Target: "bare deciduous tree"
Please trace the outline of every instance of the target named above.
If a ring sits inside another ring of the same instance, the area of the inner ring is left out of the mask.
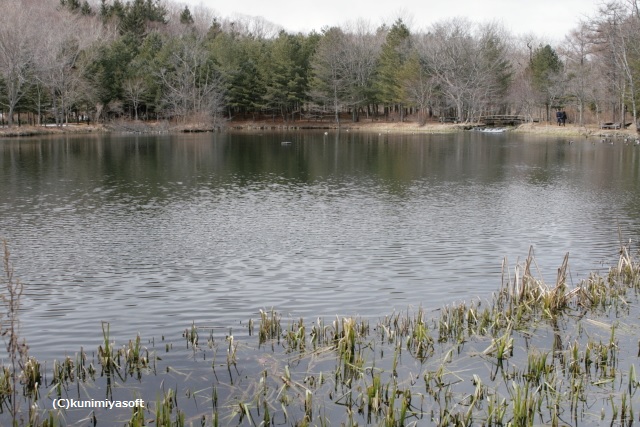
[[[215,68],[208,51],[198,37],[187,36],[175,41],[169,60],[169,67],[163,68],[159,71],[158,75],[164,87],[164,94],[163,98],[166,114],[186,120],[189,115],[196,115],[210,117],[215,125],[224,106],[224,91],[221,77]]]
[[[426,124],[427,116],[432,109],[434,96],[437,86],[435,77],[429,73],[428,68],[420,59],[417,55],[413,55],[405,65],[403,76],[403,87],[405,100],[411,105],[415,105],[418,110],[420,125]]]
[[[345,51],[346,45],[346,36],[340,28],[336,27],[332,27],[323,31],[323,35],[317,47],[312,61],[312,65],[314,76],[312,83],[312,95],[314,99],[326,105],[331,105],[333,109],[335,122],[339,125],[340,121],[339,115],[348,89],[348,70],[346,66],[347,56]]]
[[[94,17],[83,17],[65,10],[52,10],[50,5],[43,6],[33,18],[32,22],[42,28],[46,28],[45,35],[37,45],[37,52],[35,64],[35,75],[38,81],[47,88],[52,105],[52,111],[57,125],[68,123],[70,109],[72,105],[92,92],[83,75],[83,68],[85,64],[82,57],[88,55],[91,46],[99,41],[108,41],[110,37],[101,24]]]
[[[591,45],[588,28],[583,22],[579,27],[571,32],[566,38],[565,48],[561,51],[566,58],[567,86],[567,94],[569,98],[576,106],[578,113],[578,124],[583,125],[584,121],[585,106],[589,100],[594,100],[593,81],[594,68],[592,60],[590,59]]]
[[[600,59],[602,66],[609,68],[609,78],[611,85],[617,88],[619,106],[614,106],[614,115],[617,109],[620,123],[625,121],[625,113],[627,102],[631,105],[633,119],[633,126],[637,128],[638,109],[637,105],[638,89],[640,89],[640,83],[636,65],[640,59],[640,19],[637,1],[633,0],[622,1],[620,0],[607,3],[600,8],[598,17],[591,21],[592,39],[595,47],[594,52]]]
[[[372,84],[376,71],[377,60],[380,54],[384,40],[384,34],[373,30],[367,21],[360,20],[346,25],[344,31],[346,35],[344,50],[345,58],[344,66],[348,82],[344,101],[352,110],[352,121],[359,121],[359,109],[373,101],[374,96]],[[367,107],[367,117],[370,112]]]
[[[470,121],[476,118],[493,103],[496,103],[499,96],[504,96],[511,77],[511,66],[506,57],[506,49],[503,43],[503,35],[498,27],[491,25],[481,27],[474,33],[474,25],[467,20],[455,19],[434,25],[431,32],[423,36],[419,46],[420,54],[434,77],[449,106],[455,108],[458,121]]]
[[[135,77],[131,77],[124,81],[123,88],[126,98],[133,104],[134,112],[134,119],[138,121],[138,108],[141,101],[143,97],[146,92],[146,88],[144,80],[142,77],[137,76]]]
[[[2,11],[0,15],[0,75],[4,82],[6,97],[6,106],[8,110],[7,120],[10,127],[13,123],[15,110],[17,105],[25,94],[33,71],[34,55],[32,44],[34,38],[32,16],[32,5],[19,2],[5,2],[2,6]]]

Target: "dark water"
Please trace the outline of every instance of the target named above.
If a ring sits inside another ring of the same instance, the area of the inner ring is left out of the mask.
[[[507,256],[512,267],[533,245],[542,276],[551,281],[566,252],[570,252],[571,278],[575,284],[588,273],[615,260],[619,245],[618,228],[635,249],[640,235],[640,148],[620,143],[610,145],[591,140],[569,141],[506,134],[408,135],[293,133],[217,134],[149,137],[123,136],[91,136],[48,139],[0,140],[0,235],[8,240],[16,273],[27,286],[23,300],[22,330],[36,356],[59,357],[82,346],[95,349],[101,338],[101,321],[110,321],[112,334],[120,343],[140,333],[143,337],[177,336],[193,321],[225,330],[241,327],[261,309],[276,308],[288,318],[353,315],[376,318],[420,304],[430,311],[450,302],[489,297],[500,285],[502,259]]]

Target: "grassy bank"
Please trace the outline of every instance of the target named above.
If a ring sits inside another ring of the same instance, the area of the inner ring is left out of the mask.
[[[101,125],[71,124],[62,127],[52,126],[35,126],[27,125],[7,127],[0,127],[0,138],[37,136],[44,135],[54,135],[77,134],[101,132],[105,132],[105,127]]]
[[[416,122],[408,121],[404,122],[392,121],[368,120],[364,119],[356,123],[348,121],[342,122],[339,126],[333,122],[301,121],[283,123],[282,121],[234,121],[226,123],[226,127],[230,129],[251,131],[262,130],[302,130],[309,129],[371,132],[439,134],[466,131],[473,129],[476,124],[460,124],[431,122],[421,125]],[[568,124],[564,126],[558,126],[554,123],[526,123],[521,125],[506,128],[508,132],[512,132],[548,136],[553,136],[570,138],[589,137],[623,138],[628,137],[637,138],[637,131],[625,129],[613,130],[609,129],[603,130],[596,125],[584,125]]]
[[[501,425],[632,425],[640,412],[640,379],[635,365],[640,354],[637,320],[640,265],[623,246],[618,263],[604,275],[594,273],[573,288],[568,281],[568,255],[559,267],[556,283],[548,285],[536,278],[533,253],[511,269],[504,263],[502,283],[490,301],[473,300],[455,303],[429,314],[417,306],[373,321],[350,317],[330,319],[284,319],[275,309],[263,310],[235,331],[207,325],[187,325],[182,337],[135,338],[126,343],[115,343],[109,334],[109,323],[102,324],[102,343],[97,350],[80,351],[62,361],[44,363],[31,357],[11,321],[18,312],[19,290],[6,255],[4,280],[6,317],[2,327],[8,352],[0,369],[0,421],[6,426],[14,419],[18,425],[155,425],[159,426],[276,425],[436,425],[440,426]],[[80,400],[143,400],[147,407],[131,409],[116,408],[52,409],[54,401],[70,398]]]
[[[276,121],[230,121],[218,126],[198,122],[181,124],[171,124],[167,122],[142,122],[119,120],[103,125],[68,125],[63,127],[47,126],[26,126],[7,128],[0,128],[0,137],[11,137],[45,135],[58,135],[70,133],[107,132],[116,132],[146,134],[157,133],[189,133],[210,132],[222,130],[248,131],[281,130],[322,130],[345,131],[429,134],[438,134],[459,132],[468,130],[473,126],[466,124],[436,123],[431,122],[421,125],[415,122],[400,122],[368,121],[364,120],[358,123],[344,122],[339,126],[331,122],[305,121],[288,122]],[[637,132],[630,130],[603,130],[594,125],[582,126],[570,124],[561,128],[555,124],[535,123],[528,123],[515,127],[506,128],[508,132],[512,132],[546,136],[554,136],[568,138],[591,137],[622,138],[637,138]]]
[[[368,121],[364,120],[358,123],[344,122],[338,127],[335,123],[321,122],[307,122],[275,123],[267,121],[252,122],[252,121],[231,122],[226,125],[230,129],[251,131],[262,130],[276,130],[321,129],[348,131],[429,134],[438,134],[458,132],[471,130],[475,125],[471,124],[460,124],[429,122],[423,125],[416,122],[398,122]],[[635,132],[627,130],[601,130],[595,125],[587,126],[569,125],[560,127],[554,124],[538,123],[528,123],[522,125],[506,128],[508,132],[512,132],[539,135],[565,137],[570,138],[600,136],[615,137],[634,136]]]

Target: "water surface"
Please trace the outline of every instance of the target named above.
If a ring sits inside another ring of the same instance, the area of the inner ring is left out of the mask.
[[[58,357],[83,345],[93,349],[101,340],[101,321],[109,321],[113,335],[120,343],[140,332],[143,337],[178,336],[192,322],[219,328],[221,335],[230,328],[240,328],[261,309],[275,308],[287,316],[314,319],[319,316],[356,315],[375,318],[421,305],[430,311],[450,302],[489,297],[500,285],[502,260],[506,255],[512,267],[533,245],[542,276],[551,281],[566,252],[570,252],[571,280],[575,284],[589,272],[615,261],[619,245],[618,227],[635,248],[640,232],[640,148],[620,143],[612,145],[584,139],[569,145],[568,140],[504,134],[406,135],[305,132],[250,134],[241,133],[165,136],[94,136],[0,140],[0,235],[8,239],[17,276],[26,284],[21,326],[34,354]]]

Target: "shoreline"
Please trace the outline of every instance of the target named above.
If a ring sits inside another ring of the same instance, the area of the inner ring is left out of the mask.
[[[148,134],[167,133],[171,134],[188,133],[200,133],[224,131],[241,131],[239,132],[298,130],[320,130],[399,133],[426,134],[444,134],[471,131],[482,126],[467,124],[435,123],[431,122],[421,125],[415,122],[385,122],[381,121],[367,122],[348,122],[338,125],[327,122],[303,121],[292,122],[272,121],[257,121],[248,120],[227,122],[222,126],[213,126],[202,123],[184,124],[171,126],[166,122],[146,122],[124,121],[96,125],[78,124],[68,124],[63,127],[47,126],[26,126],[0,127],[0,138],[6,138],[93,133],[117,133]],[[518,126],[504,128],[507,133],[512,133],[562,137],[594,137],[617,138],[630,137],[637,138],[638,132],[627,129],[601,129],[594,125],[579,126],[571,124],[561,127],[551,123],[526,123]]]
[[[8,127],[0,127],[0,138],[12,138],[38,136],[57,135],[80,134],[104,132],[107,131],[103,125],[70,124],[63,127],[31,125],[27,125]]]

